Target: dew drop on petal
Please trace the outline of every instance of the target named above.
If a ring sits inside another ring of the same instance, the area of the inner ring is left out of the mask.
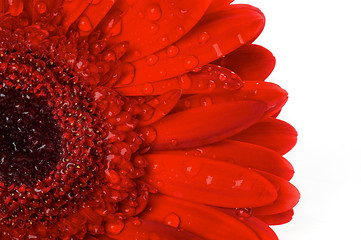
[[[47,11],[47,7],[46,3],[45,3],[41,1],[40,1],[36,4],[35,8],[36,6],[36,11],[40,14],[42,14],[46,12]]]
[[[93,28],[91,23],[88,17],[87,16],[83,16],[79,18],[78,26],[79,30],[86,32],[88,32],[92,30],[92,28]]]
[[[202,99],[200,101],[201,105],[201,106],[208,107],[212,105],[213,103],[211,98],[207,96],[207,97],[200,98]]]
[[[206,184],[209,185],[211,185],[214,177],[212,176],[206,176],[208,177],[204,180],[206,180]]]
[[[157,160],[159,161],[153,162],[151,163],[148,169],[150,170],[152,174],[158,174],[162,172],[163,168],[163,162],[161,160]]]
[[[123,230],[124,226],[124,222],[119,220],[115,221],[112,221],[106,222],[105,226],[105,230],[107,233],[115,235],[120,233]]]
[[[221,73],[220,72],[218,79],[223,82],[227,80],[227,76],[225,74]]]
[[[209,91],[213,91],[216,87],[216,83],[214,81],[210,80],[207,86],[207,87]]]
[[[210,35],[206,32],[202,32],[199,36],[198,40],[200,44],[204,44],[205,43],[210,39]]]
[[[184,60],[184,65],[185,69],[190,70],[194,69],[199,63],[199,62],[198,58],[192,55],[187,57]]]
[[[184,105],[186,108],[190,108],[191,106],[191,101],[190,100],[186,100],[184,101]]]
[[[141,223],[141,220],[137,219],[136,219],[132,220],[132,222],[133,226],[137,226],[137,227],[141,225],[142,221]]]
[[[149,26],[149,30],[151,34],[156,34],[159,30],[159,26],[157,24],[153,23]]]
[[[167,52],[167,56],[169,57],[173,57],[177,56],[177,55],[179,52],[179,50],[176,46],[172,45],[168,47],[166,51]]]
[[[146,61],[148,65],[153,65],[157,63],[159,58],[158,57],[157,55],[151,54],[153,55],[149,55],[146,59]]]
[[[252,208],[238,208],[240,209],[236,209],[236,214],[238,217],[247,218],[251,216],[252,214]]]
[[[192,84],[192,81],[188,74],[185,74],[181,76],[178,79],[178,83],[181,89],[186,89],[184,90],[191,88]]]
[[[153,93],[154,89],[152,84],[150,83],[146,83],[143,88],[143,93],[146,95],[151,95]]]
[[[157,4],[152,4],[148,6],[147,11],[147,16],[149,20],[156,21],[160,19],[162,15],[162,12],[160,6]]]
[[[170,142],[170,143],[172,146],[176,146],[178,143],[179,142],[175,139],[171,139]]]
[[[157,136],[156,131],[153,127],[149,126],[147,126],[145,127],[141,129],[140,128],[140,132],[142,136],[142,137],[147,144],[150,144],[155,141],[155,140]]]
[[[180,223],[180,219],[179,216],[174,213],[172,213],[170,214],[165,217],[163,223],[169,226],[171,226],[176,228],[178,227]]]
[[[187,177],[193,177],[197,175],[200,171],[202,167],[203,163],[201,160],[196,161],[192,161],[188,160],[186,161],[185,161],[183,165],[184,173]]]
[[[177,26],[176,29],[177,33],[181,35],[182,35],[186,32],[185,31],[184,27],[180,26]]]

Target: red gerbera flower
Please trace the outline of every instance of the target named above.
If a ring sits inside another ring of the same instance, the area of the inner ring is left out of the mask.
[[[291,126],[275,118],[287,99],[287,93],[275,84],[263,81],[273,69],[275,61],[273,55],[263,47],[251,44],[264,27],[264,15],[257,9],[248,5],[229,5],[229,0],[174,1],[170,0],[13,0],[0,2],[0,239],[7,239],[213,239],[278,239],[268,225],[288,222],[292,216],[292,210],[299,198],[298,190],[288,182],[293,175],[293,167],[282,155],[294,146],[297,134]]]

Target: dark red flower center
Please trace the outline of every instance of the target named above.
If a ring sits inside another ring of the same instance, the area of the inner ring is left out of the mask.
[[[61,130],[53,116],[45,98],[36,98],[34,94],[21,92],[13,88],[2,87],[0,91],[0,181],[5,183],[7,187],[13,184],[20,187],[23,183],[28,186],[32,186],[49,174],[50,172],[55,170],[56,166],[61,155]]]
[[[106,222],[117,222],[140,213],[146,206],[149,187],[138,179],[143,175],[147,162],[141,154],[146,152],[147,148],[141,133],[136,132],[137,123],[144,113],[144,98],[126,98],[110,88],[98,86],[99,79],[107,79],[118,75],[107,73],[114,65],[118,71],[122,66],[119,62],[109,61],[103,58],[103,52],[92,51],[89,43],[74,33],[62,34],[60,27],[59,32],[24,26],[10,20],[0,31],[0,238],[10,236],[17,240],[29,236],[38,236],[46,238],[65,239],[76,236],[81,240],[87,232],[97,234]]]

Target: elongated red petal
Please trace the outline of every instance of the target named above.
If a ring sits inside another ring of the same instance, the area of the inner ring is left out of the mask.
[[[161,153],[182,155],[200,157],[216,159],[235,164],[245,167],[265,171],[284,178],[287,180],[291,179],[294,173],[292,165],[278,153],[274,151],[264,147],[252,144],[229,140],[226,140],[221,142],[205,146],[183,150],[167,151],[163,151]]]
[[[182,240],[186,239],[195,240],[200,240],[203,239],[189,232],[185,231],[181,231],[176,228],[158,222],[141,219],[134,219],[126,222],[124,227],[119,234],[109,234],[101,235],[96,235],[96,238],[103,240],[122,240],[126,239],[143,240],[161,239],[172,240]]]
[[[146,104],[150,106],[154,111],[151,117],[152,118],[140,120],[137,126],[143,126],[151,124],[159,120],[168,114],[173,108],[177,103],[180,97],[181,97],[182,91],[180,90],[172,90],[162,95],[157,97],[146,103]]]
[[[145,180],[157,188],[161,193],[193,202],[201,203],[214,206],[235,208],[261,206],[272,203],[277,197],[276,191],[272,184],[258,174],[251,170],[233,164],[206,158],[202,158],[190,156],[165,154],[148,154],[146,157],[150,165]]]
[[[278,152],[283,155],[293,148],[296,143],[297,139],[297,133],[295,129],[289,124],[283,121],[274,118],[270,118],[256,124],[251,127],[232,137],[232,139],[243,142],[247,142],[263,146],[274,150]]]
[[[199,70],[201,71],[187,73],[177,77],[159,81],[137,85],[131,84],[125,87],[120,84],[118,89],[118,85],[113,86],[124,95],[132,96],[133,95],[157,95],[165,93],[167,91],[174,89],[182,89],[183,94],[215,93],[229,91],[239,89],[243,84],[240,78],[236,74],[229,70],[215,65],[205,65]]]
[[[274,68],[276,62],[275,58],[271,52],[262,46],[250,44],[247,44],[242,46],[236,50],[230,53],[214,62],[214,63],[230,69],[236,73],[245,81],[263,81],[270,75]]]
[[[242,5],[233,5],[229,9],[217,14],[217,18],[213,18],[209,21],[199,25],[194,28],[186,35],[170,47],[178,49],[176,54],[169,55],[169,51],[165,49],[134,62],[133,61],[136,71],[134,82],[136,84],[170,78],[174,77],[211,62],[225,55],[259,35],[263,28],[264,24],[264,16],[257,11],[247,8]]]
[[[124,58],[125,61],[133,61],[140,58],[157,51],[171,44],[180,38],[189,31],[190,31],[203,15],[210,4],[211,0],[204,0],[192,1],[188,0],[182,1],[174,1],[174,2],[163,0],[159,1],[147,0],[134,0],[125,13],[122,19],[122,28],[121,32],[118,36],[114,36],[109,39],[109,44],[115,44],[124,41],[129,42],[129,55]]]
[[[174,111],[178,111],[187,109],[191,108],[200,107],[210,103],[213,104],[217,104],[236,101],[247,100],[258,100],[263,102],[267,104],[267,110],[265,113],[265,117],[272,116],[282,108],[286,102],[288,98],[288,93],[277,85],[272,83],[266,82],[245,82],[242,88],[241,88],[236,91],[219,93],[217,94],[210,93],[208,94],[200,94],[184,98],[178,103],[174,110]]]
[[[300,196],[299,191],[290,183],[286,180],[271,174],[264,172],[256,171],[261,174],[265,177],[270,181],[271,181],[275,188],[278,189],[277,193],[277,197],[276,201],[269,205],[256,208],[253,208],[252,211],[254,215],[270,215],[284,212],[290,210],[298,203]]]
[[[232,240],[240,239],[245,240],[260,240],[254,232],[247,226],[243,223],[223,212],[217,209],[208,206],[196,204],[165,196],[161,194],[158,194],[152,198],[149,203],[149,211],[144,212],[140,217],[146,219],[162,222],[166,222],[174,226],[179,226],[180,228],[193,233],[203,238],[211,240],[229,239]]]
[[[292,220],[294,213],[293,209],[292,209],[285,212],[280,213],[271,215],[259,215],[258,218],[270,225],[277,225],[284,224]]]
[[[263,102],[255,101],[240,101],[236,102],[233,102],[190,109],[182,112],[171,114],[152,125],[156,129],[157,137],[151,147],[156,150],[161,149],[177,149],[200,146],[220,141],[237,133],[250,126],[259,120],[265,112],[266,106]]]

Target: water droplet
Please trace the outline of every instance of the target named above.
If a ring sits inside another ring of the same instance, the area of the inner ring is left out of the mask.
[[[211,46],[214,48],[214,49],[216,53],[217,57],[222,57],[224,55],[221,50],[218,44],[219,43],[216,43]]]
[[[147,9],[147,15],[148,19],[153,20],[151,21],[156,21],[160,19],[162,15],[162,12],[160,6],[157,4],[151,4]]]
[[[82,31],[87,32],[91,31],[93,27],[92,26],[90,19],[86,16],[81,16],[83,17],[80,17],[78,24],[78,28]]]
[[[164,224],[177,228],[178,227],[180,223],[180,219],[179,216],[174,213],[172,213],[168,215],[164,218]]]
[[[157,63],[159,58],[157,57],[159,56],[152,54],[154,55],[149,55],[146,60],[147,64],[149,65],[153,65]]]
[[[190,108],[191,106],[191,101],[190,100],[186,100],[184,101],[184,105],[186,108]]]
[[[110,234],[114,234],[114,235],[118,234],[123,230],[124,226],[124,222],[119,220],[115,221],[112,221],[106,222],[105,227],[105,231]]]
[[[147,144],[150,144],[155,141],[156,137],[157,136],[156,131],[153,127],[149,126],[147,126],[143,128],[140,130],[140,134],[141,133],[144,140]]]
[[[161,39],[161,42],[164,44],[168,44],[169,43],[169,39],[168,36],[164,35]]]
[[[37,3],[35,7],[36,7],[36,11],[40,14],[42,14],[46,12],[47,11],[47,7],[46,3],[45,3],[41,1]]]
[[[169,57],[173,57],[177,56],[177,55],[179,52],[179,50],[176,46],[172,45],[168,47],[167,50],[167,56]]]
[[[183,167],[185,175],[190,178],[196,176],[200,171],[202,167],[203,163],[201,160],[197,160],[191,159],[193,160],[188,160],[184,162]]]
[[[199,63],[199,61],[197,57],[191,55],[191,56],[186,57],[184,60],[184,65],[185,69],[190,70],[194,69]]]
[[[134,53],[133,51],[134,56],[139,57],[141,56],[141,52],[138,50],[134,50]]]
[[[160,180],[157,180],[155,184],[157,188],[162,188],[164,186],[164,182]]]
[[[214,177],[212,176],[207,176],[206,180],[206,184],[209,185],[211,185]]]
[[[205,43],[210,39],[210,35],[206,32],[204,32],[200,34],[198,40],[200,44],[204,44]]]
[[[159,26],[157,24],[153,23],[152,23],[149,28],[151,34],[156,34],[159,30]]]
[[[149,95],[153,93],[154,89],[152,84],[150,83],[146,83],[143,88],[143,93],[147,95]]]
[[[164,69],[160,69],[159,72],[160,77],[165,77],[167,75],[167,71]]]
[[[181,9],[180,10],[181,14],[186,14],[188,11],[189,10]]]
[[[220,72],[218,79],[223,82],[227,80],[227,76],[225,74],[221,73]]]
[[[133,221],[132,219],[132,224],[135,226],[140,226],[142,222],[140,222],[142,221],[138,219],[134,219]]]
[[[208,90],[211,91],[215,89],[216,87],[216,83],[212,80],[210,80],[207,86]]]
[[[236,209],[236,215],[240,217],[247,218],[251,216],[252,214],[252,208],[238,208],[240,209]]]
[[[176,139],[172,139],[171,141],[170,139],[170,143],[172,146],[176,146],[178,143]]]
[[[177,26],[176,29],[177,33],[181,35],[182,35],[186,32],[185,31],[184,27],[180,26]]]
[[[179,85],[181,89],[190,89],[192,85],[192,81],[188,74],[183,74],[185,75],[180,76],[178,80]]]
[[[151,163],[149,167],[149,171],[150,170],[152,174],[158,174],[162,172],[163,168],[163,164],[161,160],[157,160],[157,161]]]

